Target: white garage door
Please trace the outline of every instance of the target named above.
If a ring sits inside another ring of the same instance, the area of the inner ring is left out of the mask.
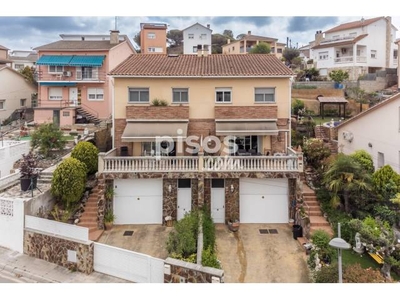
[[[288,179],[264,179],[242,178],[240,180],[240,223],[288,223]]]
[[[163,204],[162,199],[162,179],[115,179],[114,184],[115,189],[114,204],[115,224],[162,224],[162,208]]]

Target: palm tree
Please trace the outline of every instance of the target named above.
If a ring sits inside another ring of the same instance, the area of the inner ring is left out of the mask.
[[[371,177],[353,157],[340,153],[334,161],[333,161],[324,175],[323,182],[333,194],[331,201],[332,206],[337,207],[340,203],[340,194],[343,194],[345,212],[350,213],[350,196],[352,192],[357,192],[371,189]]]

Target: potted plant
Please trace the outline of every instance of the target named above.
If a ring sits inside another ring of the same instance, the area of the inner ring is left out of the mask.
[[[233,212],[227,222],[228,228],[233,232],[237,232],[239,229],[240,222],[238,216],[238,215],[235,211],[234,214]]]
[[[36,188],[37,184],[38,171],[36,167],[37,167],[37,162],[31,150],[28,154],[22,154],[22,160],[19,167],[20,172],[21,176],[20,178],[21,186],[21,190],[23,191],[32,190]]]
[[[112,211],[113,210],[106,210],[104,217],[104,221],[106,230],[110,230],[111,229],[116,217],[115,216]]]

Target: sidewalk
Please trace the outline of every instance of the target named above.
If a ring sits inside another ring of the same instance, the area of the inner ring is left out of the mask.
[[[27,255],[0,247],[0,273],[9,277],[13,277],[22,281],[40,283],[130,283],[128,281],[96,272],[92,272],[89,276],[79,272],[72,272],[65,268],[52,263],[50,263],[40,259],[30,257]]]

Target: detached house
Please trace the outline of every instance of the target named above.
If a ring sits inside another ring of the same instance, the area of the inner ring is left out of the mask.
[[[397,29],[391,24],[391,17],[377,17],[379,18],[364,19],[339,25],[324,32],[320,31],[316,32],[314,44],[312,48],[312,52],[311,57],[319,70],[321,76],[327,76],[331,70],[340,69],[348,71],[351,80],[357,80],[359,76],[368,73],[374,73],[378,70],[386,68],[397,68],[397,62],[398,52],[394,43],[395,41]]]
[[[115,190],[113,207],[117,224],[162,224],[168,215],[176,220],[181,218],[194,207],[206,205],[210,208],[214,222],[221,223],[234,216],[239,216],[242,223],[288,223],[289,217],[290,199],[294,197],[296,181],[302,169],[302,156],[290,148],[290,123],[291,77],[295,74],[272,54],[240,55],[133,55],[110,72],[115,84],[113,131],[113,150],[99,155],[99,187],[104,190],[106,184],[112,184]],[[104,198],[99,196],[99,228],[103,224]],[[163,99],[168,106],[157,105]]]
[[[110,35],[60,35],[61,40],[35,48],[39,57],[37,64],[38,99],[34,106],[34,123],[52,122],[58,125],[71,125],[77,122],[100,122],[111,117],[111,94],[112,80],[106,75],[109,71],[135,52],[134,48],[126,35],[119,35],[119,31],[112,30]]]
[[[198,51],[204,51],[209,53],[207,54],[212,54],[212,31],[210,28],[210,24],[207,24],[207,27],[204,26],[198,23],[196,23],[183,30],[183,43],[184,49],[183,54],[190,54],[197,55]]]
[[[140,34],[140,44],[141,54],[166,54],[167,52],[166,46],[167,36],[167,24],[163,23],[141,23],[140,26],[141,29]]]

